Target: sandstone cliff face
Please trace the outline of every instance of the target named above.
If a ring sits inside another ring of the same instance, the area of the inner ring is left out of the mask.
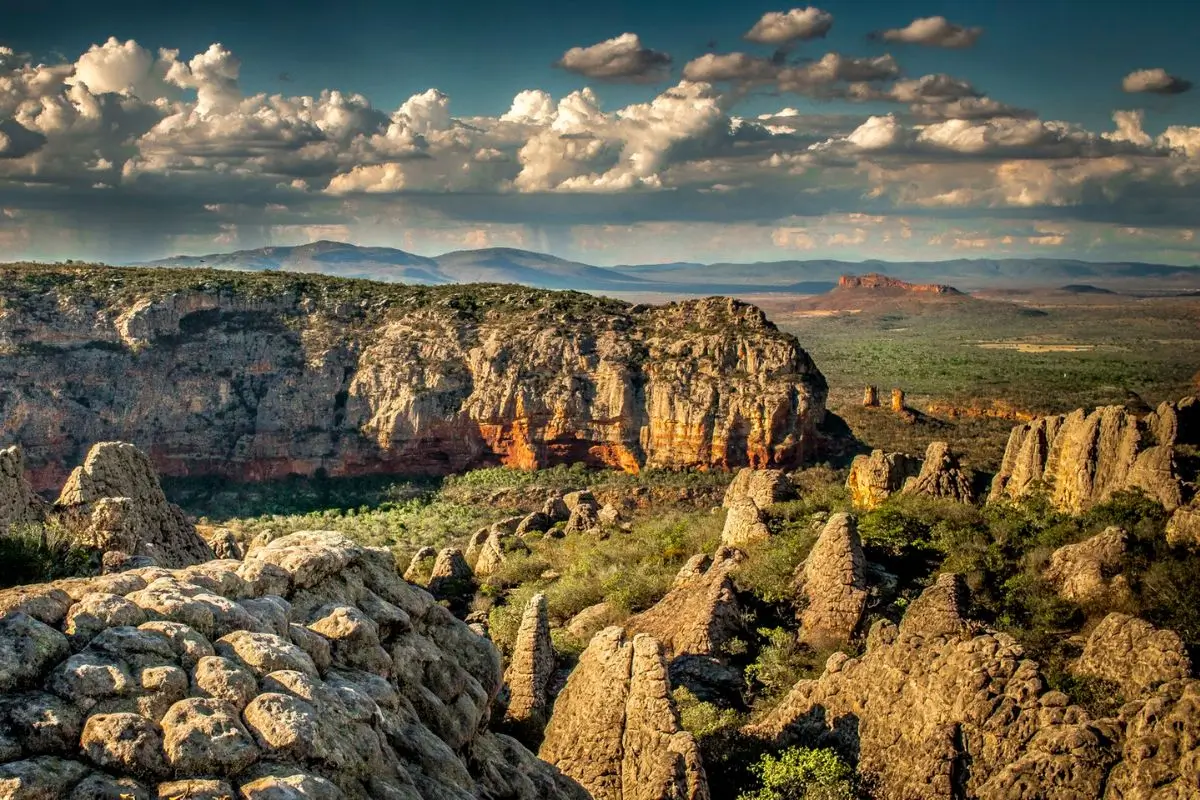
[[[680,729],[677,713],[671,700],[666,663],[661,644],[645,633],[627,641],[621,628],[609,627],[594,636],[557,699],[538,755],[584,786],[595,800],[707,800],[709,795],[703,766],[693,737]]]
[[[718,298],[654,307],[506,286],[440,288],[369,284],[318,278],[118,270],[58,272],[12,271],[0,276],[0,377],[7,390],[0,404],[0,440],[23,444],[37,489],[61,484],[69,464],[92,442],[118,439],[143,446],[163,475],[217,474],[244,480],[324,470],[332,476],[384,471],[446,473],[488,463],[530,467],[575,461],[620,467],[791,466],[808,456],[814,426],[823,417],[826,383],[809,356],[751,305]]]
[[[423,592],[399,580],[389,551],[359,547],[338,534],[303,531],[252,550],[245,562],[215,561],[181,570],[148,569],[0,593],[0,796],[17,798],[238,797],[248,800],[301,797],[353,800],[371,798],[586,798],[580,788],[511,739],[486,732],[484,725],[501,682],[498,652]]]
[[[1064,416],[1044,417],[1012,429],[1001,467],[993,481],[989,501],[1021,498],[1039,486],[1046,487],[1056,507],[1076,514],[1124,489],[1140,489],[1172,511],[1183,502],[1184,487],[1175,465],[1174,444],[1190,441],[1198,404],[1190,398],[1177,404],[1162,403],[1157,410],[1140,418],[1122,406],[1105,406],[1088,413],[1081,409]]]

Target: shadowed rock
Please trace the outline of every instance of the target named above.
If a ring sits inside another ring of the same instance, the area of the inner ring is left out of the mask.
[[[0,536],[15,524],[37,522],[45,517],[46,505],[33,490],[26,476],[23,451],[15,445],[0,450]]]
[[[539,756],[579,782],[597,800],[708,800],[707,782],[694,737],[680,729],[677,713],[671,701],[666,664],[661,645],[645,633],[628,642],[620,628],[610,627],[595,635],[556,701]]]
[[[933,442],[928,447],[918,475],[905,481],[902,491],[905,494],[914,494],[946,499],[966,503],[973,503],[974,497],[971,482],[961,468],[957,457],[950,452],[946,442]]]
[[[533,596],[525,608],[510,662],[505,672],[505,682],[509,689],[509,702],[505,717],[507,721],[539,728],[547,722],[548,685],[555,666],[555,658],[551,640],[545,595],[539,593]]]
[[[1156,628],[1146,621],[1124,614],[1112,613],[1107,615],[1089,636],[1083,652],[1073,669],[1074,673],[1108,680],[1119,685],[1127,698],[1133,698],[1161,684],[1191,677],[1191,663],[1180,637],[1174,631]]]

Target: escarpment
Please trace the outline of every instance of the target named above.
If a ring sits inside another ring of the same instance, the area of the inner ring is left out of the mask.
[[[1061,510],[1078,513],[1122,490],[1141,490],[1171,511],[1187,500],[1185,484],[1178,470],[1175,445],[1200,443],[1200,403],[1193,397],[1174,403],[1163,403],[1155,410],[1141,417],[1122,406],[1105,406],[1088,413],[1083,408],[1066,415],[1039,418],[1012,429],[1001,467],[993,481],[989,500],[1018,499],[1038,490],[1048,491],[1052,503]]]
[[[294,474],[350,475],[377,472],[446,474],[474,466],[501,464],[530,468],[578,461],[633,470],[648,467],[793,466],[810,456],[814,428],[824,414],[826,381],[793,337],[781,332],[755,307],[719,297],[655,307],[511,286],[419,287],[305,276],[85,268],[9,267],[0,273],[0,372],[0,440],[23,445],[35,488],[58,486],[94,441],[121,440],[140,445],[163,475],[217,475],[250,481]]]
[[[253,800],[286,797],[365,798],[503,797],[523,800],[588,797],[580,787],[511,739],[485,729],[502,679],[498,652],[423,591],[400,580],[388,550],[361,547],[336,533],[300,531],[251,550],[245,561],[214,561],[180,570],[150,568],[0,592],[0,783],[0,796],[17,798],[168,797],[238,797]]]

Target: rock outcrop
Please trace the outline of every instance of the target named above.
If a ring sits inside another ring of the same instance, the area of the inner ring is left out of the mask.
[[[37,496],[27,478],[23,452],[19,447],[14,446],[0,449],[0,535],[5,534],[13,524],[37,522],[45,517],[45,503]]]
[[[594,636],[557,699],[538,755],[584,787],[595,800],[708,800],[707,781],[696,743],[691,735],[681,730],[671,697],[666,664],[661,646],[653,637],[643,634],[627,640],[619,627],[609,627]]]
[[[822,648],[849,642],[860,622],[867,602],[866,562],[854,519],[849,514],[839,513],[829,519],[800,570],[797,581],[797,590],[802,602],[800,638],[814,647]]]
[[[863,510],[872,510],[893,494],[900,491],[908,479],[919,474],[920,464],[916,458],[902,453],[886,453],[881,450],[875,450],[869,455],[859,455],[854,458],[846,484],[854,507]]]
[[[152,568],[92,579],[74,579],[0,594],[0,697],[0,796],[17,798],[238,797],[247,800],[299,797],[353,800],[434,797],[586,798],[583,789],[509,738],[487,732],[484,726],[501,683],[499,654],[424,592],[399,580],[390,551],[359,547],[338,534],[302,531],[251,550],[244,562],[216,561],[179,570]]]
[[[0,442],[23,445],[36,489],[59,486],[73,461],[94,441],[126,440],[146,449],[160,473],[256,480],[323,471],[332,476],[388,472],[448,474],[491,463],[530,468],[577,462],[627,469],[798,465],[811,455],[815,427],[824,415],[826,381],[792,335],[781,333],[756,307],[720,297],[654,306],[511,286],[430,287],[345,281],[321,276],[136,269],[9,266],[0,289],[0,335],[6,355],[0,364]]]
[[[440,599],[453,599],[472,594],[474,590],[474,573],[464,556],[462,550],[456,547],[447,547],[439,551],[433,566],[427,588],[434,597]]]
[[[916,494],[966,503],[974,502],[974,494],[970,480],[961,467],[957,456],[950,452],[946,442],[933,442],[928,446],[918,476],[906,480],[901,491],[905,494]]]
[[[1126,578],[1120,574],[1126,553],[1126,532],[1115,526],[1110,526],[1102,532],[1083,541],[1061,547],[1053,552],[1043,576],[1063,598],[1081,605],[1112,604],[1119,603],[1130,594]]]
[[[1089,636],[1082,654],[1073,669],[1075,674],[1103,679],[1118,684],[1128,699],[1145,693],[1161,684],[1189,678],[1191,674],[1191,663],[1180,637],[1174,631],[1157,628],[1142,619],[1125,614],[1111,613],[1105,617]]]
[[[742,547],[768,538],[770,534],[764,511],[774,504],[792,498],[796,491],[783,471],[745,468],[737,473],[727,489],[722,504],[727,511],[721,538],[722,545],[728,547]]]
[[[214,553],[179,507],[168,502],[149,458],[132,444],[118,442],[101,442],[91,448],[84,463],[73,471],[58,496],[55,506],[91,517],[82,544],[103,551],[114,551],[151,558],[161,567],[183,567],[214,559]]]
[[[780,745],[803,741],[808,746],[832,745],[858,762],[860,774],[875,784],[875,796],[883,800],[906,800],[965,797],[986,798],[1097,798],[1103,784],[1110,733],[1089,724],[1084,710],[1069,706],[1065,694],[1047,692],[1034,663],[1025,659],[1019,645],[1006,634],[987,632],[971,636],[966,620],[948,618],[954,590],[949,579],[929,589],[924,613],[915,602],[899,628],[884,620],[874,624],[868,636],[866,653],[860,659],[834,653],[820,678],[800,681],[777,708],[746,732]],[[1027,763],[1015,775],[1022,789],[1012,789],[1011,764],[1033,751],[1044,758],[1035,765]]]
[[[795,494],[794,488],[782,470],[744,468],[738,471],[726,490],[723,501],[723,507],[730,508],[748,501],[764,509],[776,503],[791,499]]]
[[[547,722],[548,693],[549,683],[555,667],[555,657],[550,634],[546,597],[539,593],[532,597],[525,608],[510,662],[505,670],[504,679],[509,695],[505,719],[512,723],[540,728]]]
[[[1122,406],[1103,406],[1089,413],[1081,408],[1065,416],[1043,417],[1012,429],[1000,470],[993,480],[989,500],[1018,499],[1039,488],[1047,490],[1054,506],[1075,514],[1109,498],[1116,491],[1136,489],[1144,492],[1172,511],[1183,503],[1184,485],[1176,469],[1174,446],[1191,440],[1199,405],[1191,398],[1175,404],[1163,403],[1154,411],[1140,418]]]
[[[710,656],[720,654],[725,643],[743,631],[742,613],[730,573],[742,557],[738,551],[723,547],[712,557],[702,555],[694,557],[680,570],[667,594],[651,608],[628,619],[623,625],[629,635],[643,633],[651,635],[661,643],[668,659],[685,655]]]
[[[1176,509],[1168,521],[1166,528],[1166,538],[1171,545],[1185,547],[1195,550],[1200,548],[1200,505],[1193,501],[1188,505]]]

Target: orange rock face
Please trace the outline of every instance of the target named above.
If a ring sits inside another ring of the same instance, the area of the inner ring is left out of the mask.
[[[145,289],[150,271],[105,270],[106,292],[61,290],[53,283],[22,284],[22,273],[0,275],[0,380],[0,443],[22,444],[36,487],[58,486],[94,441],[123,440],[140,445],[164,475],[218,475],[239,480],[266,480],[293,474],[440,474],[497,464],[527,469],[574,462],[625,469],[797,466],[811,455],[814,426],[824,415],[826,381],[793,337],[782,333],[754,306],[718,297],[654,307],[512,286],[422,287],[341,282],[308,277],[285,280],[202,272],[189,289]]]

